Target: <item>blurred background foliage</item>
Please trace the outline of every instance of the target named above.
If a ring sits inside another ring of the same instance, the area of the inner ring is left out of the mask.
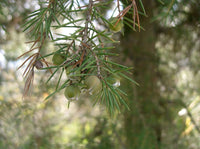
[[[92,107],[91,99],[86,96],[78,101],[71,104],[69,110],[67,107],[67,102],[63,94],[59,94],[50,99],[46,102],[42,100],[51,93],[55,87],[56,77],[49,84],[45,84],[48,74],[46,71],[38,71],[35,75],[34,86],[29,100],[22,101],[22,96],[24,81],[22,77],[22,70],[16,71],[16,67],[23,61],[15,59],[29,48],[25,42],[27,38],[23,32],[21,26],[24,22],[24,18],[31,12],[40,7],[39,3],[43,0],[34,1],[30,0],[1,0],[0,3],[0,148],[5,149],[77,149],[81,148],[118,149],[196,149],[200,148],[200,82],[200,73],[199,69],[200,63],[200,0],[165,0],[161,1],[147,0],[142,1],[145,8],[147,16],[140,16],[140,22],[145,31],[137,32],[132,31],[128,26],[124,25],[124,35],[117,34],[113,37],[121,41],[116,51],[121,56],[112,59],[135,68],[132,76],[141,86],[134,86],[129,82],[122,80],[121,88],[125,89],[128,93],[127,99],[130,106],[130,111],[123,109],[121,113],[117,114],[113,117],[109,117],[104,107],[98,106]],[[129,1],[121,1],[124,7],[128,5]],[[102,9],[104,15],[110,9]],[[49,50],[52,50],[52,45],[47,43]],[[113,1],[114,3],[108,3],[109,8],[117,1]],[[141,12],[143,8],[138,8]],[[131,17],[128,13],[126,17]]]

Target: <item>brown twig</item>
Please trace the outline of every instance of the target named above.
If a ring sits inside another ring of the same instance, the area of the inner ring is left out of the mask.
[[[34,68],[33,66],[30,72],[27,77],[26,82],[24,87],[23,98],[27,96],[31,86],[33,84],[34,76]]]
[[[91,14],[93,5],[93,1],[91,0],[89,2],[89,7],[87,13],[85,28],[83,39],[83,43],[82,44],[85,50],[86,47],[92,51],[92,53],[96,60],[97,70],[98,77],[101,78],[101,69],[99,60],[96,54],[90,47],[89,45],[88,47],[86,40],[87,42],[88,30],[88,25],[89,21],[91,24]]]
[[[116,26],[118,23],[121,19],[121,18],[125,16],[128,11],[129,13],[129,11],[133,6],[133,28],[135,29],[136,20],[137,18],[138,28],[140,32],[140,21],[138,12],[137,5],[135,0],[130,0],[133,2],[131,4],[126,7],[126,8],[119,12],[118,16],[117,17],[119,18],[115,24]]]
[[[117,0],[117,5],[119,13],[120,13],[120,4],[119,0]]]
[[[86,13],[85,27],[83,31],[79,33],[84,35],[82,37],[81,47],[80,45],[80,50],[76,51],[79,53],[81,51],[82,51],[80,60],[76,62],[74,66],[72,67],[76,67],[77,65],[81,65],[84,59],[84,57],[86,53],[87,50],[86,49],[91,46],[87,45],[89,33],[88,28],[90,22],[91,24],[91,15],[93,4],[93,0],[90,0],[88,5],[88,9]]]
[[[17,58],[20,58],[31,52],[36,49],[38,49],[38,51],[27,58],[18,68],[19,69],[23,66],[24,66],[26,62],[28,62],[29,59],[30,61],[27,66],[23,73],[23,75],[26,79],[25,85],[24,88],[23,98],[27,95],[32,84],[34,79],[34,68],[36,63],[39,56],[41,56],[40,53],[41,50],[43,45],[46,38],[46,35],[44,34],[40,36],[39,36],[37,40],[33,41],[34,42],[29,51],[28,51],[24,53],[20,56]],[[41,46],[34,47],[38,42],[40,45]],[[46,65],[48,66],[49,65],[45,62],[44,58],[42,58]],[[41,36],[43,36],[42,40],[40,43]],[[31,40],[30,44],[32,42]],[[52,72],[51,69],[50,71]]]
[[[134,19],[133,26],[135,30],[135,25],[136,19],[137,17],[138,26],[139,32],[140,30],[140,25],[139,16],[137,8],[136,1],[134,0],[132,1],[133,7],[133,12],[134,10],[133,15],[133,21]]]

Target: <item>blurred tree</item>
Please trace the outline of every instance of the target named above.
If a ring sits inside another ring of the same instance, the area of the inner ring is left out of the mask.
[[[177,129],[177,126],[170,123],[177,117],[172,116],[177,112],[176,108],[185,107],[183,103],[183,96],[178,95],[178,97],[171,94],[177,94],[178,90],[180,89],[173,77],[179,70],[182,64],[177,62],[180,61],[184,61],[191,56],[183,54],[184,52],[189,53],[190,49],[195,49],[195,43],[198,39],[199,31],[199,26],[200,9],[198,1],[163,1],[164,5],[160,5],[155,1],[143,0],[143,2],[148,18],[143,17],[139,20],[146,31],[136,32],[131,31],[129,27],[125,24],[125,36],[121,37],[122,44],[121,45],[121,50],[130,61],[131,59],[134,70],[133,77],[140,85],[133,88],[132,96],[129,96],[130,106],[133,112],[124,112],[124,125],[126,136],[126,140],[127,148],[148,149],[164,148],[164,145],[169,136],[163,134],[168,134],[169,128],[166,129],[166,125],[171,125],[173,129]],[[164,53],[159,53],[160,51],[156,46],[159,42],[163,42],[167,45],[171,47],[171,42],[173,42],[172,49],[166,49],[161,46],[158,48],[168,50]],[[177,141],[177,137],[173,137],[167,144],[171,144],[172,148],[180,148],[181,146],[173,144]],[[170,73],[171,70],[169,62],[174,60],[173,64],[177,68],[174,73]],[[177,61],[172,58],[178,53],[182,56],[177,58]],[[192,67],[196,66],[188,63],[184,67]],[[162,17],[161,22],[152,19]],[[129,3],[124,1],[125,8]],[[187,36],[189,35],[195,36],[194,39]],[[179,41],[183,41],[178,46],[177,42]],[[185,90],[182,90],[182,95],[185,94]],[[171,55],[173,57],[168,57],[166,53]],[[195,130],[199,132],[198,125]],[[127,17],[131,18],[132,16],[127,14]],[[163,65],[167,71],[163,71]],[[196,72],[196,69],[192,70]],[[189,91],[189,88],[185,89]],[[184,50],[186,47],[187,51]]]
[[[145,8],[146,14],[150,17],[141,17],[140,21],[145,30],[140,32],[133,32],[125,25],[125,36],[121,37],[122,41],[121,47],[123,48],[122,52],[123,51],[130,60],[131,58],[134,68],[134,77],[136,81],[140,84],[140,87],[133,87],[133,96],[130,97],[130,103],[132,111],[124,114],[124,126],[126,133],[127,137],[127,144],[128,148],[136,148],[138,149],[147,148],[151,149],[158,148],[161,143],[161,133],[162,129],[161,123],[161,119],[164,111],[160,104],[160,94],[158,84],[158,58],[156,52],[155,45],[157,37],[156,34],[156,29],[157,23],[151,21],[153,13],[156,9],[156,1],[143,1]],[[128,17],[131,18],[130,14]],[[123,3],[126,5],[128,3]]]
[[[24,107],[20,105],[16,108],[17,102],[0,101],[1,126],[0,138],[1,136],[0,147],[4,148],[79,148],[83,147],[88,148],[114,148],[141,149],[176,148],[195,149],[200,147],[199,140],[199,114],[200,110],[199,105],[200,98],[199,93],[200,76],[199,65],[200,51],[199,53],[200,42],[199,38],[200,32],[200,2],[196,0],[189,1],[185,0],[162,0],[164,1],[142,0],[137,1],[131,0],[121,1],[120,6],[115,9],[121,9],[121,12],[126,12],[132,3],[133,6],[128,13],[123,13],[124,29],[123,36],[119,34],[115,34],[113,38],[117,40],[120,35],[120,47],[117,48],[119,55],[116,61],[132,67],[134,67],[133,76],[128,75],[138,82],[139,86],[134,85],[128,81],[122,81],[120,88],[128,92],[127,97],[130,111],[123,110],[123,115],[117,115],[117,119],[106,118],[106,114],[100,112],[101,116],[92,115],[93,111],[88,111],[88,102],[84,100],[79,101],[80,106],[77,111],[77,115],[81,113],[79,109],[83,110],[88,117],[94,117],[93,120],[79,124],[71,122],[71,117],[65,121],[59,119],[57,124],[53,123],[58,115],[50,110],[43,108],[39,110],[33,106],[33,113],[29,113],[30,108]],[[29,12],[35,11],[30,19],[35,16],[39,16],[40,12],[48,12],[46,18],[43,20],[44,24],[39,21],[38,26],[43,26],[38,29],[37,25],[33,33],[36,39],[42,34],[43,29],[48,28],[49,23],[63,21],[63,17],[69,16],[69,12],[62,14],[62,5],[57,6],[50,0],[50,4],[45,1],[40,0],[39,2],[26,0],[20,1],[5,0],[0,2],[0,26],[0,41],[1,47],[5,52],[7,60],[15,60],[17,51],[19,56],[24,50],[24,46],[20,42],[24,41],[24,35],[20,36],[22,28],[18,26],[23,23]],[[94,12],[99,12],[102,16],[95,13],[95,17],[97,30],[101,36],[104,32],[100,29],[108,28],[109,22],[106,17],[107,13],[113,5],[119,3],[119,1],[110,1],[102,0],[97,6]],[[45,97],[44,93],[49,91],[45,90],[44,86],[51,91],[59,81],[55,79],[50,84],[46,85],[44,77],[41,79],[36,78],[37,83],[42,86],[35,91],[35,99]],[[48,57],[48,54],[52,55],[56,52],[46,46],[49,41],[45,41],[45,48],[41,54]],[[6,92],[7,88],[3,88],[0,99],[10,100],[12,94]],[[97,67],[96,59],[86,59],[92,63],[86,67],[93,69]],[[72,39],[81,40],[77,34],[70,36],[65,36],[59,40]],[[71,129],[74,135],[67,138],[71,140],[66,142],[66,129]],[[19,138],[24,135],[27,127],[32,129],[27,134],[26,142]],[[37,122],[33,119],[30,120],[23,117],[24,112],[36,118]],[[85,5],[89,5],[88,1],[80,0],[82,1],[69,1],[76,3],[81,2]],[[48,72],[43,73],[39,71],[39,74],[50,77]],[[47,115],[37,116],[43,113],[51,113],[51,116]],[[60,44],[58,50],[62,51],[64,47]],[[111,63],[115,61],[115,57],[110,57]],[[81,55],[78,50],[79,56],[74,60],[78,61]],[[67,20],[73,20],[73,16],[78,16],[73,13],[72,17]],[[77,32],[84,28],[79,23],[80,27]],[[107,67],[109,71],[114,72],[111,67]],[[59,13],[54,16],[51,11]],[[13,132],[17,132],[17,136],[13,136]],[[76,44],[71,48],[76,50]],[[59,25],[52,24],[58,29]],[[140,32],[132,31],[137,28]],[[66,7],[73,7],[73,5],[67,5]],[[103,46],[97,50],[105,49]],[[62,17],[56,17],[60,13]],[[111,38],[111,34],[105,36]],[[116,55],[109,52],[108,55]],[[7,76],[4,73],[3,80]],[[5,113],[11,113],[8,117]],[[77,72],[78,68],[71,73]],[[65,22],[64,26],[70,24]],[[113,44],[113,42],[109,42],[108,45]],[[98,55],[105,55],[103,52]],[[18,123],[21,128],[18,130]],[[80,127],[80,130],[73,127]],[[63,1],[63,3],[68,3],[68,1]],[[84,21],[86,16],[82,16]],[[59,78],[59,74],[54,78]],[[13,126],[9,123],[13,121]],[[21,47],[16,50],[15,47]],[[63,142],[67,143],[68,147]]]

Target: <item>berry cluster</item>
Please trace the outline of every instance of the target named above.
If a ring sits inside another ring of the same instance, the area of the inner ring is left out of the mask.
[[[97,95],[101,93],[102,89],[102,80],[98,77],[94,75],[85,75],[87,76],[80,75],[85,72],[79,70],[73,71],[74,67],[75,66],[71,65],[67,67],[65,67],[65,72],[69,81],[70,82],[68,86],[65,87],[64,96],[70,101],[78,100],[80,96],[81,93],[88,93],[91,95]],[[108,83],[112,85],[114,87],[119,87],[120,85],[120,78],[117,76],[113,74],[106,78],[106,83]],[[66,60],[62,53],[55,53],[53,56],[52,61],[54,65],[62,65]]]

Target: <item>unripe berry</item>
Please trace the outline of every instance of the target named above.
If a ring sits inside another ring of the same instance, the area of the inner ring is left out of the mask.
[[[89,77],[85,79],[85,83],[86,87],[89,91],[89,93],[93,95],[93,94],[97,94],[98,93],[102,90],[102,84],[100,80],[97,76],[89,76]]]
[[[122,22],[121,18],[117,24],[115,23],[119,20],[118,19],[117,17],[113,17],[108,20],[110,21],[109,28],[114,32],[118,32],[122,29],[123,25],[123,20]]]
[[[78,100],[80,96],[81,91],[80,90],[78,86],[70,85],[71,86],[67,86],[65,89],[65,90],[64,94],[67,99],[71,101],[74,100]]]
[[[55,53],[53,56],[52,60],[53,64],[57,65],[61,65],[65,60],[64,56],[63,55],[59,53]]]

